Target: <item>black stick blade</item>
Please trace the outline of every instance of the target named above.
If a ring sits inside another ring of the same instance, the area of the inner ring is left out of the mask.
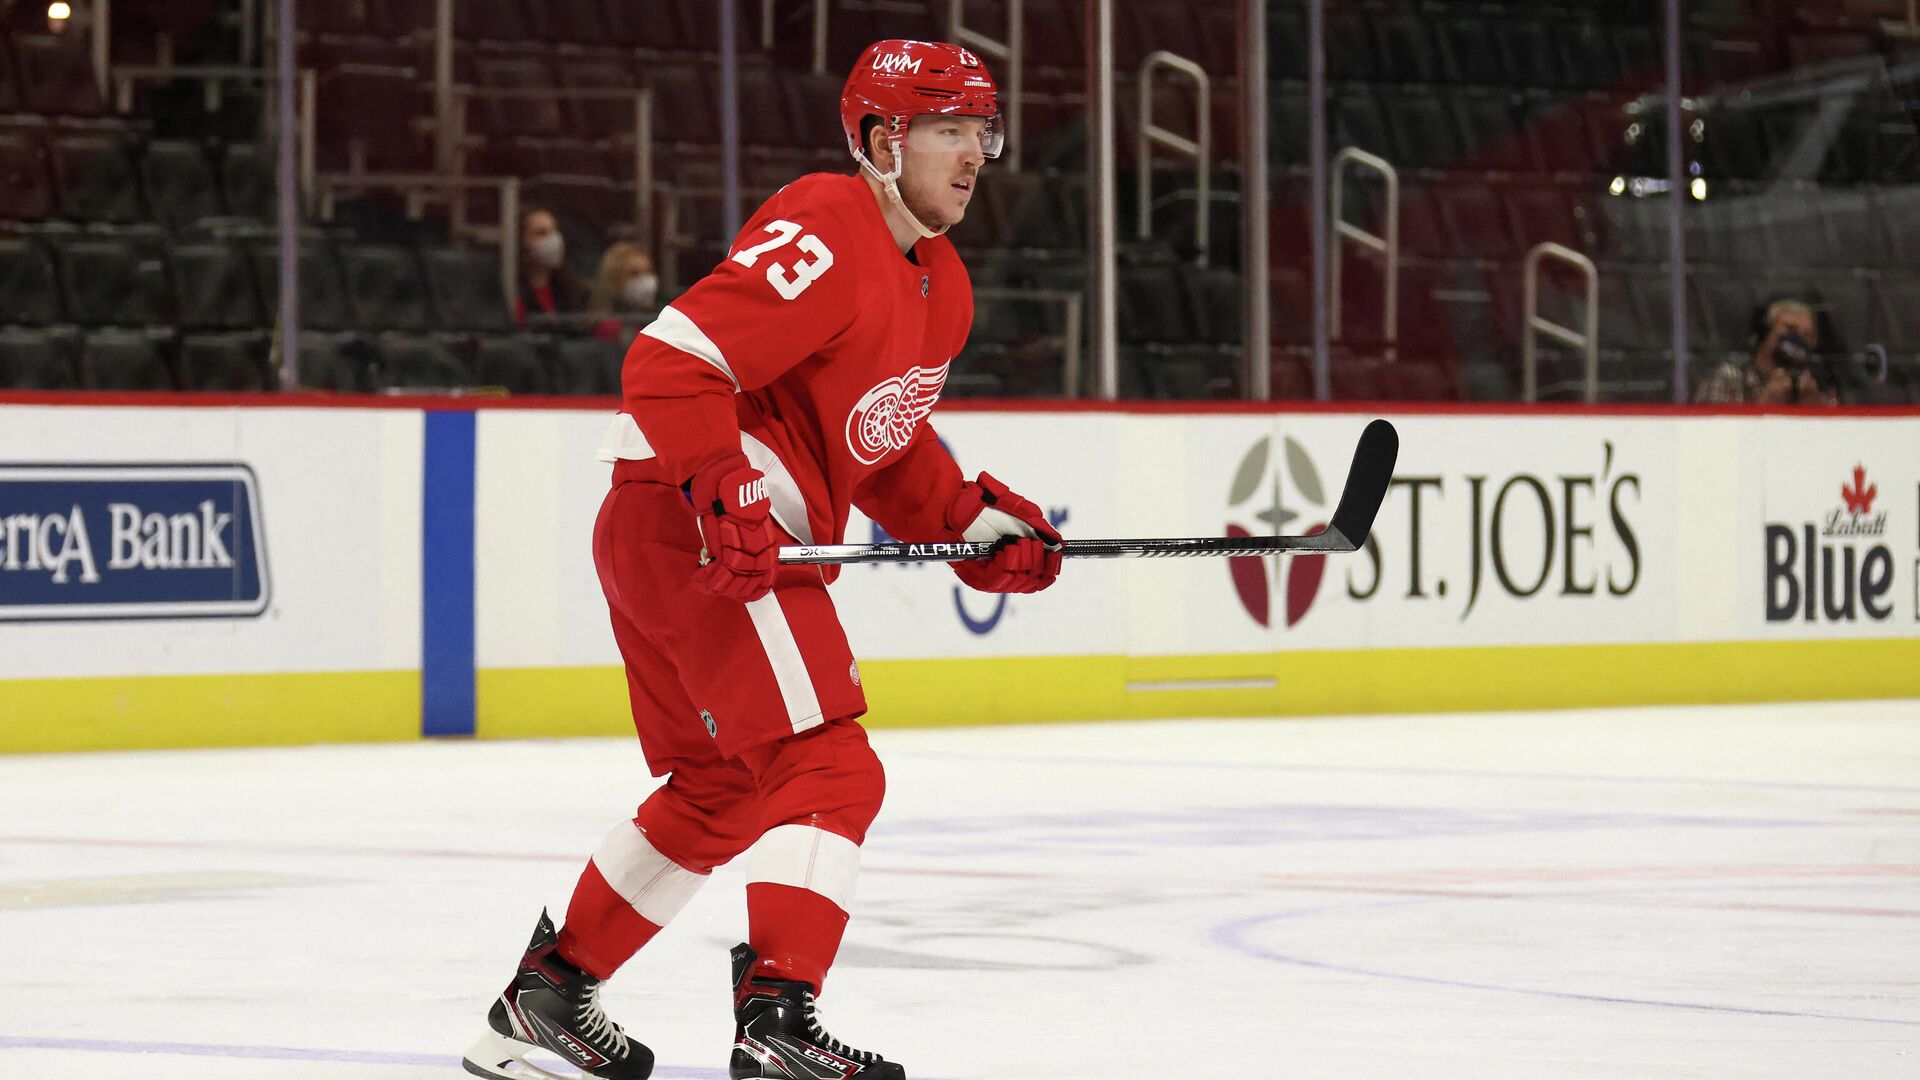
[[[1399,443],[1397,432],[1391,423],[1383,419],[1374,419],[1365,428],[1357,444],[1348,479],[1328,530],[1338,534],[1351,551],[1364,546],[1393,477]]]

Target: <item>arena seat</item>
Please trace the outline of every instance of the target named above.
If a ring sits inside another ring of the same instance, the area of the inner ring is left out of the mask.
[[[1139,379],[1148,396],[1165,400],[1219,400],[1238,396],[1242,380],[1238,350],[1227,350],[1204,345],[1153,345],[1132,355],[1139,368]]]
[[[174,244],[169,252],[175,294],[179,303],[178,324],[186,329],[241,329],[262,324],[261,304],[248,261],[238,248],[222,242],[195,242]]]
[[[1496,47],[1487,19],[1483,16],[1456,11],[1433,17],[1433,32],[1442,71],[1448,82],[1489,86],[1510,84],[1509,74]]]
[[[25,133],[0,132],[0,221],[40,221],[53,215],[55,201],[39,138]]]
[[[462,248],[430,248],[421,253],[431,300],[434,324],[438,329],[488,331],[505,330],[510,322],[502,289],[498,253]]]
[[[1874,321],[1875,330],[1889,350],[1905,353],[1920,352],[1920,276],[1909,270],[1887,271],[1882,274],[1875,290],[1878,307]]]
[[[174,306],[165,262],[156,255],[144,255],[128,243],[118,240],[87,237],[67,240],[59,247],[59,275],[72,320],[87,326],[142,326],[167,322]]]
[[[1701,271],[1694,275],[1694,287],[1700,297],[1705,326],[1695,326],[1693,336],[1719,349],[1742,350],[1750,347],[1755,310],[1759,301],[1752,286],[1744,276]]]
[[[267,366],[267,348],[265,336],[259,332],[186,335],[181,341],[177,360],[180,388],[187,391],[256,392],[277,389],[277,377]]]
[[[553,392],[547,364],[537,339],[526,335],[487,336],[480,340],[476,348],[474,366],[476,385],[500,387],[513,394],[545,394]]]
[[[569,131],[576,136],[602,139],[632,131],[634,126],[633,107],[628,101],[608,99],[579,99],[563,102]],[[558,87],[580,90],[632,90],[637,85],[631,68],[622,60],[609,57],[566,57],[557,64]],[[550,6],[551,10],[578,8],[591,10],[592,4],[559,4]],[[659,106],[656,101],[653,120],[659,124]]]
[[[1366,10],[1355,4],[1333,4],[1326,7],[1324,17],[1324,31],[1327,77],[1339,81],[1374,81],[1383,76]]]
[[[340,334],[311,333],[303,331],[300,336],[299,366],[298,370],[299,384],[304,388],[340,393],[358,393],[374,389],[366,364],[357,354],[357,346],[349,336]]]
[[[563,132],[560,103],[553,99],[475,99],[468,105],[469,131],[489,137],[520,135],[551,135]],[[558,85],[552,66],[537,56],[517,55],[483,55],[474,61],[475,80],[480,87],[496,90],[546,89]]]
[[[1530,183],[1510,186],[1498,191],[1519,248],[1524,251],[1542,242],[1553,242],[1581,251],[1587,250],[1590,246],[1582,228],[1582,220],[1575,215],[1569,192],[1555,185]]]
[[[1341,401],[1377,401],[1385,399],[1384,363],[1374,358],[1366,357],[1341,357],[1331,363],[1329,372],[1333,399]]]
[[[1370,14],[1369,19],[1376,51],[1383,71],[1397,82],[1436,83],[1444,80],[1438,45],[1433,34],[1433,20],[1423,13],[1411,11],[1383,11]]]
[[[1191,341],[1195,335],[1194,318],[1188,297],[1175,268],[1170,265],[1120,266],[1118,277],[1118,331],[1121,341],[1130,343]]]
[[[0,114],[23,112],[25,103],[16,74],[11,45],[11,35],[0,30]]]
[[[1500,201],[1492,190],[1480,183],[1467,182],[1444,185],[1434,190],[1435,204],[1444,224],[1453,257],[1487,259],[1505,261],[1518,258],[1522,253]]]
[[[79,34],[14,34],[13,41],[19,82],[28,111],[52,116],[95,117],[103,112],[103,103],[94,75],[87,36]]]
[[[1275,400],[1311,400],[1315,397],[1311,363],[1305,358],[1276,349],[1270,359],[1270,391]]]
[[[1660,208],[1644,200],[1601,195],[1590,204],[1595,220],[1595,256],[1624,261],[1644,262],[1660,259],[1669,248],[1663,219],[1656,211]]]
[[[229,143],[221,156],[220,184],[227,208],[232,215],[267,221],[275,216],[277,203],[272,152],[250,143]]]
[[[1426,89],[1415,88],[1382,93],[1381,102],[1392,137],[1395,164],[1402,167],[1425,168],[1449,168],[1457,166],[1463,156],[1463,144],[1447,101]]]
[[[599,0],[571,0],[561,3],[538,3],[530,5],[527,11],[538,37],[546,41],[583,46],[605,46],[632,45],[631,39],[625,42],[617,41],[606,9]]]
[[[408,119],[429,113],[427,98],[415,68],[350,63],[322,72],[317,80],[318,124],[316,135],[316,155],[324,169],[342,169],[357,163],[370,170],[425,170],[432,163],[432,142],[415,131]],[[479,103],[470,112],[477,129],[491,107],[502,103]],[[361,123],[359,118],[381,116],[380,124]]]
[[[89,390],[162,391],[175,389],[174,379],[155,343],[146,333],[139,331],[113,329],[95,331],[87,334],[81,349],[79,370],[81,387]]]
[[[1885,250],[1879,264],[1909,268],[1920,266],[1920,188],[1880,188],[1871,190],[1868,195],[1872,209],[1868,216],[1866,228],[1884,239]]]
[[[714,145],[719,141],[717,93],[704,69],[689,62],[650,64],[643,69],[644,79],[654,92],[656,138],[664,143]]]
[[[1383,115],[1374,87],[1352,84],[1339,89],[1334,96],[1329,115],[1329,151],[1334,152],[1349,147],[1355,147],[1391,161],[1405,160],[1394,140],[1394,134]]]
[[[374,344],[379,366],[378,381],[381,388],[396,390],[420,389],[425,390],[462,388],[473,384],[472,372],[442,341],[428,336],[392,333],[379,335]]]
[[[154,219],[169,229],[179,229],[201,219],[220,215],[223,211],[218,185],[204,154],[198,144],[185,140],[156,140],[148,144],[139,166],[143,192]]]
[[[533,27],[521,0],[463,0],[455,6],[455,38],[462,42],[485,41],[525,45],[533,36]]]
[[[1222,345],[1239,343],[1243,336],[1243,285],[1241,276],[1236,270],[1220,267],[1187,268],[1183,274],[1197,320],[1197,336],[1201,341]]]
[[[620,391],[620,378],[625,349],[623,344],[594,337],[561,338],[554,348],[554,365],[551,382],[553,393],[572,395],[617,395]]]
[[[305,328],[327,331],[347,329],[353,325],[353,315],[339,264],[330,245],[319,241],[302,242],[299,258],[300,323]],[[252,263],[267,309],[277,311],[279,291],[279,249],[276,243],[269,241],[252,246],[251,254]]]
[[[1527,145],[1516,115],[1518,100],[1509,91],[1461,88],[1447,95],[1453,122],[1460,139],[1460,167],[1506,171],[1519,171],[1529,168]]]
[[[0,326],[0,388],[27,390],[63,390],[77,387],[78,379],[73,360],[71,336],[51,333],[40,327]]]
[[[1460,400],[1460,392],[1452,367],[1440,362],[1404,360],[1385,364],[1381,370],[1382,389],[1387,399],[1399,401],[1432,402],[1447,402]]]
[[[53,260],[44,246],[32,239],[23,237],[0,237],[0,309],[6,322],[44,325],[62,322],[65,316],[60,290],[57,286]]]
[[[369,29],[367,21],[368,7],[389,6],[385,4],[366,5],[336,0],[296,0],[296,21],[302,35],[357,35],[367,33]]]
[[[368,332],[397,331],[424,331],[429,326],[429,309],[427,291],[418,266],[411,252],[399,246],[371,244],[354,244],[343,247],[340,252],[347,294],[357,327]]]
[[[144,219],[137,177],[125,143],[118,136],[98,134],[55,135],[50,141],[50,158],[61,216],[82,221],[113,223],[130,223]]]

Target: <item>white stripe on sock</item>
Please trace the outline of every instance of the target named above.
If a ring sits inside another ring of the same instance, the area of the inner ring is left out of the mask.
[[[614,891],[629,902],[641,917],[658,926],[665,926],[686,904],[710,876],[685,869],[664,856],[649,842],[641,829],[630,821],[616,826],[605,838],[592,857],[593,863]]]
[[[755,845],[748,864],[748,883],[771,883],[806,889],[825,897],[843,911],[850,911],[859,869],[860,848],[850,840],[829,831],[806,825],[789,824],[777,827],[764,834]]]

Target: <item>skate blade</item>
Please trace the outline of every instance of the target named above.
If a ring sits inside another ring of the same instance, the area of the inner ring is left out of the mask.
[[[592,1075],[578,1071],[555,1072],[527,1060],[526,1055],[539,1051],[539,1047],[488,1030],[467,1051],[463,1058],[463,1066],[468,1073],[493,1080],[596,1080]]]

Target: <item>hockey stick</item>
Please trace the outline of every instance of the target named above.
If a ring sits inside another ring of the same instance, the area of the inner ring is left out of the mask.
[[[1065,557],[1111,558],[1122,557],[1253,556],[1282,552],[1339,553],[1356,551],[1365,541],[1392,479],[1398,448],[1398,434],[1389,422],[1376,418],[1364,429],[1331,523],[1322,531],[1308,535],[1233,537],[1066,540],[1062,552]],[[832,564],[878,562],[950,562],[990,557],[999,543],[951,542],[783,546],[780,550],[780,564]]]

